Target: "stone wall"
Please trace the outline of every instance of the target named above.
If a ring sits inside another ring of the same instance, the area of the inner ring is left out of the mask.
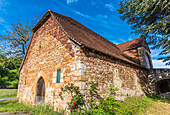
[[[160,84],[164,84],[170,80],[170,69],[164,68],[155,68],[151,70],[150,69],[149,78],[149,82],[152,89],[152,93],[155,93],[160,94],[161,93],[160,88]],[[165,85],[164,88],[166,87]]]
[[[120,60],[115,59],[106,55],[102,54],[98,52],[93,51],[89,49],[86,48],[82,50],[81,61],[82,68],[81,70],[82,76],[85,76],[86,80],[83,81],[87,84],[91,81],[94,81],[99,83],[99,87],[98,92],[102,97],[107,96],[108,96],[109,87],[112,83],[113,84],[120,89],[117,92],[117,94],[123,94],[125,98],[128,94],[128,96],[141,96],[149,93],[150,92],[150,88],[148,84],[148,79],[147,72],[149,72],[145,69],[139,68],[125,62],[123,62]]]

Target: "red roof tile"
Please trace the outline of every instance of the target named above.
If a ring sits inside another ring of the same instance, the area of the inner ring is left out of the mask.
[[[143,46],[144,47],[150,52],[149,48],[147,44],[145,44],[146,42],[145,38],[140,37],[138,38],[137,38],[133,40],[126,42],[125,42],[121,44],[116,45],[123,51],[127,51],[133,49]]]

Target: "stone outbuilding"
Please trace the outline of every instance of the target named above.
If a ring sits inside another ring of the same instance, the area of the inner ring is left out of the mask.
[[[80,91],[86,93],[88,90],[88,84],[90,81],[99,82],[99,88],[98,93],[103,97],[108,95],[109,85],[113,84],[119,88],[118,94],[124,94],[124,96],[141,96],[146,94],[150,92],[148,80],[148,70],[152,67],[152,63],[150,55],[150,51],[146,41],[144,38],[138,38],[134,40],[121,44],[117,45],[107,40],[98,34],[71,18],[54,12],[49,10],[39,21],[32,29],[32,36],[30,41],[24,58],[19,70],[20,74],[17,98],[22,102],[34,104],[43,102],[48,103],[52,103],[55,108],[66,108],[69,97],[64,101],[59,98],[59,94],[61,86],[68,83],[73,83],[80,88]]]

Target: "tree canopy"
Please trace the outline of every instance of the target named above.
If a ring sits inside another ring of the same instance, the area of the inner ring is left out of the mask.
[[[12,57],[8,58],[3,55],[0,54],[0,85],[1,89],[3,86],[4,88],[8,87],[13,88],[17,88],[18,84],[19,77],[19,73],[17,72],[19,68],[19,63],[20,65],[21,60],[16,59]]]
[[[159,58],[163,60],[163,62],[166,62],[166,65],[170,65],[170,38],[169,40],[170,34],[170,25],[169,27],[170,21],[170,17],[169,12],[170,12],[168,4],[169,4],[169,1],[167,0],[121,0],[119,6],[121,6],[117,9],[120,14],[120,18],[123,20],[127,21],[128,24],[130,24],[132,29],[134,29],[133,33],[140,35],[145,37],[149,43],[153,45],[152,49],[161,48],[163,49],[161,53],[159,54],[162,55],[167,54],[166,56]]]
[[[26,50],[28,46],[28,43],[31,37],[31,29],[33,26],[37,21],[37,17],[35,17],[33,21],[34,22],[28,23],[30,22],[25,23],[21,23],[21,21],[15,24],[11,24],[12,28],[10,31],[6,31],[6,34],[4,35],[0,35],[0,87],[4,87],[17,88],[18,84],[19,76],[18,70],[20,66],[22,58],[24,57]]]
[[[1,47],[0,54],[6,55],[12,57],[19,58],[23,58],[23,57],[25,54],[27,47],[28,47],[28,43],[30,39],[31,35],[31,29],[33,26],[37,21],[37,17],[35,17],[32,23],[26,22],[28,23],[21,23],[21,21],[20,21],[17,23],[16,24],[12,23],[11,26],[12,26],[12,30],[8,31],[6,31],[6,35],[0,35],[0,39],[2,43],[1,42]]]

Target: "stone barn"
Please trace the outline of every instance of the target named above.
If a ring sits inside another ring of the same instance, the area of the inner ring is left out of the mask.
[[[141,96],[146,94],[150,92],[150,88],[148,84],[148,72],[151,67],[152,69],[152,63],[150,55],[150,51],[145,39],[143,38],[138,38],[128,42],[117,45],[107,40],[98,34],[71,18],[54,12],[49,10],[39,21],[32,29],[32,36],[30,41],[24,58],[19,70],[20,74],[17,98],[18,98],[20,102],[35,104],[44,102],[53,104],[55,108],[67,108],[67,97],[64,101],[59,98],[59,94],[61,86],[68,83],[73,83],[80,88],[80,91],[86,93],[88,90],[87,84],[91,81],[98,82],[99,84],[99,88],[98,93],[103,97],[108,95],[109,85],[113,84],[119,88],[118,94],[122,94],[130,96]]]

